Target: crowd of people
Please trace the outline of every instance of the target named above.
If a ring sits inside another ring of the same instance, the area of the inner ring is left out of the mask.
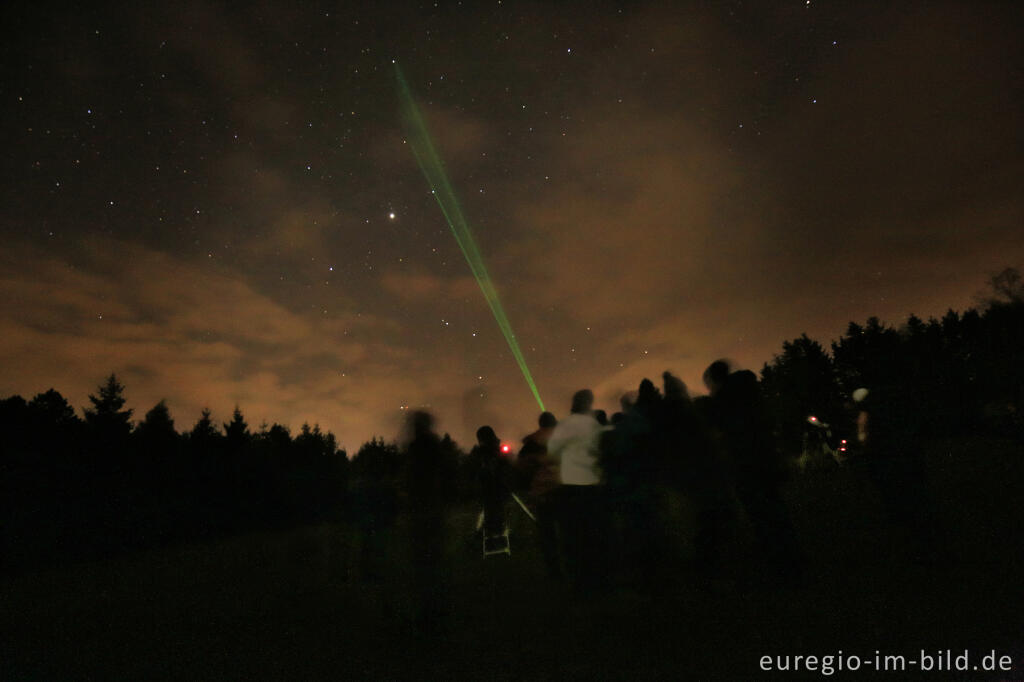
[[[671,542],[664,506],[666,497],[673,492],[687,497],[694,514],[694,561],[699,574],[711,579],[722,571],[722,547],[734,520],[736,499],[750,522],[765,575],[782,583],[800,580],[800,552],[780,489],[786,469],[773,445],[755,376],[749,371],[731,372],[727,363],[718,360],[703,375],[710,395],[692,401],[682,380],[665,371],[661,392],[646,378],[636,390],[621,397],[621,410],[609,418],[593,409],[594,395],[584,388],[574,395],[569,415],[559,421],[550,413],[541,414],[538,430],[525,438],[516,461],[514,486],[521,488],[536,510],[541,549],[551,578],[567,580],[578,589],[592,590],[612,581],[612,556],[621,556],[641,584],[653,590],[666,581],[661,574]]]
[[[772,586],[795,586],[804,579],[805,561],[782,489],[791,467],[777,445],[756,375],[748,370],[733,371],[726,361],[713,362],[702,375],[709,395],[692,398],[682,380],[665,371],[660,390],[649,378],[620,399],[620,410],[609,416],[594,407],[594,394],[587,388],[574,393],[568,414],[560,419],[550,412],[540,414],[537,429],[524,437],[518,453],[509,452],[491,426],[481,426],[468,460],[474,464],[481,513],[477,525],[487,557],[490,539],[508,544],[508,522],[514,499],[536,523],[536,538],[549,577],[585,594],[625,581],[652,594],[672,582],[679,518],[668,511],[672,500],[685,500],[693,531],[690,539],[693,573],[710,584],[730,580],[726,549],[745,516],[752,542],[749,560],[759,583]],[[424,626],[438,621],[444,610],[444,519],[455,498],[455,463],[434,432],[432,417],[423,411],[411,414],[406,450],[412,559]],[[862,457],[892,520],[921,537],[929,523],[907,424],[913,421],[892,407],[899,402],[880,389],[868,398],[869,390],[861,389],[851,397],[851,424],[855,424]],[[355,497],[375,500],[372,484]],[[395,511],[393,501],[379,506],[390,519]]]

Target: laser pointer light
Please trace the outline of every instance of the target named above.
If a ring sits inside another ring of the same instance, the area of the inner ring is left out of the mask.
[[[445,171],[442,160],[436,150],[415,100],[398,64],[393,60],[399,93],[406,125],[409,131],[410,147],[454,236],[515,359],[541,411],[545,408],[509,321],[502,306],[496,289],[487,270],[481,254]]]

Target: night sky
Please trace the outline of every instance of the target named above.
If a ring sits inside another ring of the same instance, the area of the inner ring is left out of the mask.
[[[487,3],[338,3],[300,9],[261,3],[241,11],[203,3],[134,3],[101,11],[34,9],[30,2],[6,9],[0,96],[4,140],[0,267],[0,396],[58,389],[79,409],[112,370],[124,382],[137,418],[165,397],[180,431],[190,428],[205,405],[223,422],[237,403],[254,429],[264,420],[291,426],[317,422],[351,450],[375,433],[395,438],[406,409],[427,406],[464,446],[475,427],[489,422],[505,440],[517,440],[535,425],[536,405],[409,148],[400,112],[392,60],[398,60],[422,109],[547,407],[564,416],[572,391],[589,386],[610,412],[620,393],[669,368],[701,394],[700,372],[719,356],[755,370],[803,331],[826,343],[871,314],[893,323],[969,307],[991,273],[1024,264],[1021,15],[1014,3],[709,2],[667,7],[633,3],[533,4],[507,0]]]

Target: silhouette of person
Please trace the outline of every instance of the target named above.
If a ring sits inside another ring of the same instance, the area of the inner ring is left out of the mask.
[[[541,476],[543,488],[550,489],[553,483],[557,484],[557,468],[548,454],[548,443],[557,421],[553,414],[549,412],[543,412],[538,419],[539,428],[522,439],[522,445],[516,459],[516,474],[517,488],[533,497],[535,482],[538,476]]]
[[[443,625],[447,609],[444,597],[448,592],[445,565],[445,524],[447,512],[454,498],[455,463],[441,445],[441,441],[433,430],[433,417],[425,411],[414,411],[409,417],[411,440],[407,447],[407,486],[409,505],[414,596],[417,602],[416,623],[422,633],[429,632]]]
[[[613,428],[602,433],[600,441],[600,459],[610,514],[614,522],[611,529],[619,548],[615,570],[627,577],[634,576],[651,586],[654,571],[657,530],[655,526],[656,508],[654,487],[657,476],[655,463],[659,459],[656,426],[657,412],[661,397],[651,381],[644,378],[639,390],[628,393],[621,398],[622,415]]]
[[[539,417],[537,430],[523,438],[523,444],[518,455],[517,464],[521,489],[526,492],[534,510],[540,546],[549,577],[559,579],[562,575],[558,546],[558,488],[560,484],[558,464],[548,451],[548,443],[558,421],[551,412],[543,412]]]
[[[921,449],[919,444],[924,416],[907,389],[896,383],[854,391],[854,399],[859,411],[857,421],[859,441],[863,449],[863,459],[869,476],[878,491],[890,521],[899,529],[909,535],[905,544],[909,547],[915,560],[930,561],[938,547],[938,534],[933,515],[934,507],[928,496],[924,478]]]
[[[359,556],[359,574],[362,579],[374,583],[379,582],[383,577],[386,560],[386,547],[397,517],[399,504],[396,477],[397,461],[383,456],[368,458],[352,485],[350,502],[360,539]]]
[[[711,397],[710,411],[713,423],[720,433],[726,450],[731,460],[736,493],[751,524],[759,557],[765,563],[763,576],[779,583],[793,583],[800,579],[801,565],[797,540],[780,488],[785,478],[785,467],[773,442],[756,375],[748,370],[732,372],[725,361],[719,360],[710,365],[704,373],[704,380]]]
[[[478,443],[471,454],[473,460],[480,462],[479,478],[481,486],[481,500],[483,508],[483,529],[485,538],[502,535],[506,524],[506,506],[510,498],[510,489],[509,482],[511,473],[509,463],[500,453],[500,440],[490,426],[482,426],[477,430],[476,435]]]
[[[725,533],[732,520],[732,499],[727,471],[706,419],[690,398],[685,383],[667,371],[663,374],[664,386],[664,429],[667,448],[679,460],[671,465],[671,477],[693,502],[695,514],[695,532],[694,539],[695,563],[698,573],[705,578],[715,577],[721,571],[721,551]]]
[[[598,440],[602,428],[591,413],[594,398],[591,390],[583,389],[574,394],[570,414],[556,425],[548,443],[549,453],[559,461],[559,475],[562,485],[560,490],[563,542],[567,572],[574,586],[584,591],[596,588],[601,580],[603,557],[600,549],[605,527],[603,502],[599,486],[600,474],[597,458]]]
[[[620,451],[614,485],[609,475],[609,487],[615,487],[617,506],[622,523],[622,554],[628,558],[626,568],[636,576],[642,588],[651,593],[660,592],[670,584],[672,543],[669,531],[670,491],[681,487],[691,438],[692,420],[679,420],[688,416],[684,402],[688,402],[685,386],[666,372],[665,396],[660,393],[651,380],[644,378],[634,396],[623,396],[622,403],[628,410],[618,429],[620,435],[616,437]]]

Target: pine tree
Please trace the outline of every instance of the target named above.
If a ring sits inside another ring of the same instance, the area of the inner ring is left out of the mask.
[[[174,422],[165,401],[163,399],[149,411],[136,429],[135,434],[137,447],[141,448],[141,454],[150,456],[165,457],[173,455],[180,437],[174,428]]]
[[[98,391],[99,395],[88,395],[89,399],[93,406],[84,410],[87,423],[102,440],[121,440],[128,436],[131,429],[130,419],[134,410],[128,409],[122,409],[126,401],[124,397],[124,386],[119,382],[113,372],[104,384],[100,386]]]
[[[162,400],[150,410],[146,414],[143,421],[139,424],[136,430],[142,436],[148,438],[157,438],[168,439],[177,437],[177,433],[174,428],[174,422],[170,415],[169,409],[166,404],[165,400]]]
[[[220,434],[215,427],[211,418],[211,410],[208,408],[204,408],[201,413],[201,417],[193,427],[189,435],[192,440],[197,443],[206,444],[212,442],[218,438]]]
[[[231,421],[223,425],[227,442],[230,449],[235,450],[241,449],[249,443],[251,436],[248,426],[238,405],[236,405],[234,409]]]

